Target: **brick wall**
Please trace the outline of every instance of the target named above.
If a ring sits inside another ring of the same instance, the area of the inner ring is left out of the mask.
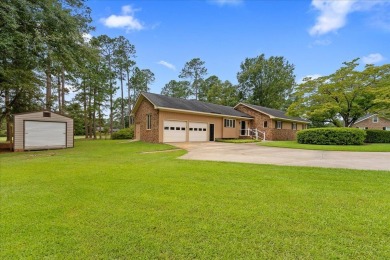
[[[250,124],[249,128],[255,128],[261,131],[265,132],[266,140],[296,140],[296,134],[297,130],[291,130],[291,122],[283,121],[282,124],[283,129],[275,129],[275,120],[270,118],[268,115],[258,112],[241,104],[236,107],[237,110],[252,116],[254,118]],[[267,126],[265,129],[264,124],[265,121],[267,121]],[[299,124],[296,126],[302,128],[302,126],[298,126]]]
[[[140,137],[135,137],[138,138],[142,141],[156,143],[160,142],[159,141],[159,111],[155,109],[153,105],[147,100],[143,99],[135,115],[135,125],[140,124]],[[147,115],[151,113],[151,130],[147,130]]]
[[[382,117],[378,117],[378,122],[376,123],[373,122],[373,117],[371,117],[353,125],[353,127],[365,128],[368,127],[368,129],[374,129],[383,130],[383,127],[390,127],[390,120],[387,119]]]

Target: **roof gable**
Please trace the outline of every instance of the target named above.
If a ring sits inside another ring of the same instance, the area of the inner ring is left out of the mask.
[[[261,106],[243,103],[240,103],[235,106],[236,109],[239,105],[242,105],[257,111],[261,113],[265,114],[273,118],[291,121],[295,121],[305,123],[309,123],[310,121],[299,117],[295,117],[287,116],[285,111],[269,108]]]

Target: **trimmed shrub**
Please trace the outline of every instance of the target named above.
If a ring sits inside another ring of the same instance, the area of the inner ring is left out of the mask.
[[[367,136],[366,134],[365,142],[368,143],[390,143],[390,131],[380,130],[366,130]]]
[[[311,129],[308,129],[297,132],[297,139],[298,143],[305,144],[332,145],[362,145],[365,139],[366,134],[364,130],[359,129],[355,128],[315,128]]]
[[[112,133],[111,138],[112,139],[133,139],[134,135],[134,127],[132,126],[129,128],[120,129],[119,131]]]

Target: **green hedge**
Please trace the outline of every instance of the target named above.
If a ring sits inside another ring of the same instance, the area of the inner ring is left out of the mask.
[[[390,131],[380,130],[366,130],[367,135],[366,136],[365,142],[368,143],[390,143]]]
[[[133,139],[134,135],[134,127],[132,126],[129,128],[125,128],[113,133],[112,132],[111,139]]]
[[[359,145],[363,144],[366,135],[365,131],[360,129],[354,128],[315,128],[311,129],[308,129],[297,132],[297,139],[298,143],[305,144],[333,145]]]

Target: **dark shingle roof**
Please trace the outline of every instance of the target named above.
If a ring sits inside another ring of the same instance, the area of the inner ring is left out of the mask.
[[[261,106],[243,103],[240,104],[242,104],[253,109],[257,110],[276,118],[284,119],[288,120],[305,122],[309,123],[310,121],[299,117],[295,117],[287,116],[285,111],[278,110]]]
[[[151,93],[143,92],[142,94],[151,102],[157,107],[175,109],[193,111],[198,112],[215,114],[231,116],[240,117],[253,118],[246,114],[236,110],[231,107],[214,104],[204,102],[196,100],[189,100],[171,97]]]

